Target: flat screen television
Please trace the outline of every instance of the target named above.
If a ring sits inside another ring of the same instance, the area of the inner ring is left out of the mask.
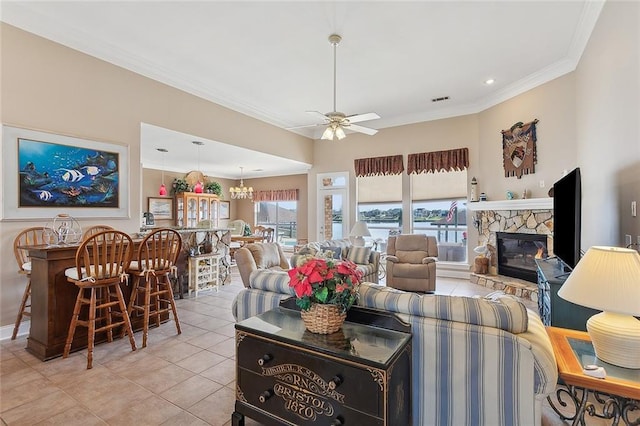
[[[581,182],[580,169],[576,168],[556,182],[553,187],[553,198],[554,230],[553,247],[554,255],[558,257],[565,263],[573,269],[580,259],[581,241]]]

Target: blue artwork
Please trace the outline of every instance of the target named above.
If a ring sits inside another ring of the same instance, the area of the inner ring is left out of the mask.
[[[19,207],[119,207],[118,185],[119,181],[119,158],[117,153],[96,150],[85,148],[18,138],[19,188]]]

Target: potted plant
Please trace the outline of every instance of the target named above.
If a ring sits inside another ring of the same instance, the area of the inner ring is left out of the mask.
[[[171,192],[173,194],[171,195],[186,192],[188,192],[190,189],[189,185],[186,179],[180,178],[176,178],[173,180]]]
[[[341,261],[330,258],[308,256],[300,260],[295,268],[289,269],[290,287],[294,288],[296,296],[296,304],[302,309],[301,316],[307,329],[313,333],[324,334],[330,334],[339,330],[346,317],[346,311],[356,302],[358,293],[357,291],[362,278],[362,273],[356,269],[357,265],[351,261],[345,260]]]
[[[205,183],[205,191],[208,193],[214,194],[218,196],[222,196],[222,188],[220,184],[218,182],[214,181],[209,181]]]

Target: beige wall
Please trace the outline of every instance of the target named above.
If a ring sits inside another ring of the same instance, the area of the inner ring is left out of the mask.
[[[140,121],[256,150],[268,145],[271,153],[314,164],[309,174],[288,178],[251,179],[244,182],[260,189],[281,185],[285,190],[297,184],[301,191],[300,222],[311,240],[316,236],[316,177],[319,172],[346,171],[350,173],[350,199],[355,201],[355,180],[352,159],[395,154],[405,154],[468,146],[472,160],[468,176],[478,177],[480,190],[488,193],[490,199],[503,199],[507,189],[520,193],[526,186],[534,197],[543,197],[565,169],[581,166],[583,181],[583,250],[594,244],[622,245],[624,234],[640,235],[640,218],[630,218],[630,200],[640,201],[640,137],[639,133],[640,103],[640,3],[607,1],[576,71],[477,114],[449,119],[384,129],[372,137],[355,134],[340,142],[311,141],[40,38],[2,24],[1,123],[121,144],[129,146],[131,161],[131,219],[117,221],[116,226],[128,231],[137,229],[148,194],[155,194],[159,180],[148,184],[139,163]],[[519,121],[527,121],[538,118],[538,161],[535,174],[518,179],[503,177],[500,131]],[[13,323],[24,281],[17,276],[11,248],[13,237],[21,229],[35,222],[0,222],[0,326]],[[231,206],[232,217],[253,218],[251,203],[236,200]],[[351,205],[350,217],[355,219],[355,205]],[[469,246],[473,247],[476,236],[471,233]],[[404,176],[404,189],[408,190],[408,178]],[[539,188],[539,180],[545,180],[545,188]],[[230,183],[221,181],[226,192]],[[299,237],[305,238],[304,230],[300,228]],[[101,221],[85,221],[88,226]]]
[[[143,173],[140,164],[140,123],[144,122],[170,129],[259,151],[269,148],[269,153],[312,164],[313,154],[311,140],[230,110],[202,99],[2,23],[0,29],[2,57],[0,82],[1,86],[0,117],[2,124],[124,145],[129,148],[130,164],[129,200],[130,218],[117,220],[82,220],[82,226],[106,222],[128,232],[136,231],[140,225],[143,202],[147,204],[142,192]],[[24,277],[18,276],[12,249],[13,239],[20,229],[45,223],[41,221],[1,221],[0,229],[0,325],[8,325],[14,321],[24,285]]]
[[[623,234],[631,234],[635,243],[640,233],[640,216],[632,217],[630,205],[632,200],[640,202],[640,2],[607,1],[575,73],[576,83],[576,105],[577,163],[581,166],[583,202],[582,207],[583,232],[582,245],[583,250],[594,245],[624,245]]]
[[[469,179],[478,171],[478,123],[477,114],[383,129],[373,136],[359,134],[351,134],[342,141],[329,141],[317,140],[314,144],[314,165],[309,174],[309,240],[314,241],[317,237],[317,197],[316,182],[318,174],[332,172],[349,172],[349,200],[356,200],[356,180],[354,170],[354,159],[403,154],[406,169],[407,154],[465,147],[469,148],[471,163]],[[349,207],[350,229],[356,219],[356,206],[352,201]],[[403,193],[409,193],[409,177],[404,173],[403,178]],[[409,212],[409,206],[406,202],[402,211]],[[405,226],[410,220],[404,220]]]

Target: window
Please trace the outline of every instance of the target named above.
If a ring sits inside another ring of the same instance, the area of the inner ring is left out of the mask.
[[[402,175],[393,175],[358,177],[357,181],[358,185],[358,202],[357,206],[358,216],[358,220],[366,221],[371,235],[372,236],[365,239],[376,243],[380,249],[384,248],[390,232],[395,232],[402,227]]]
[[[255,223],[262,226],[275,228],[275,239],[283,248],[289,248],[293,249],[297,240],[297,201],[261,201],[255,203]]]
[[[412,200],[412,233],[420,233],[436,237],[438,242],[439,260],[454,262],[467,262],[467,253],[466,192],[467,173],[465,169],[461,171],[435,172],[416,174],[411,174]]]

